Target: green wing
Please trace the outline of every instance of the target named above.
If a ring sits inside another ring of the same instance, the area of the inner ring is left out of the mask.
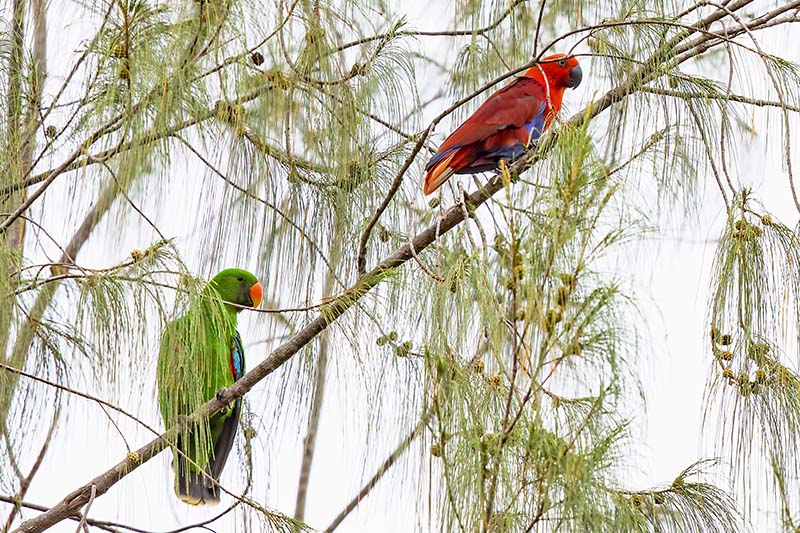
[[[204,301],[192,306],[184,316],[170,323],[162,334],[157,375],[160,407],[165,427],[169,427],[213,397],[220,388],[229,386],[235,381],[230,369],[231,345],[235,334],[236,316],[224,306],[213,302]],[[193,504],[214,503],[220,498],[215,483],[202,475],[202,471],[218,476],[222,466],[214,459],[222,457],[214,450],[226,427],[226,422],[234,412],[238,415],[237,406],[213,417],[205,423],[188,428],[178,436],[173,448],[173,466],[176,476],[175,491],[183,501]]]

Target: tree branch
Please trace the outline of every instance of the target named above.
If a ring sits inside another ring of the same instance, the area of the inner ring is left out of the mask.
[[[60,402],[57,401],[56,406],[51,423],[43,444],[35,461],[26,477],[20,480],[20,486],[14,498],[15,501],[21,501],[25,496],[33,479],[41,466],[48,449],[58,421],[60,414]],[[12,509],[7,518],[3,531],[9,531],[13,522],[20,509],[20,505],[15,505]]]
[[[410,445],[417,436],[421,434],[430,417],[430,413],[425,411],[417,424],[401,443],[397,447],[386,459],[381,465],[376,472],[362,488],[359,492],[335,518],[324,531],[326,533],[332,533],[341,523],[365,498],[383,476],[395,463]]]
[[[11,504],[19,508],[24,508],[44,512],[48,511],[50,508],[45,506],[29,502],[19,500],[18,498],[4,495],[0,495],[0,502]],[[119,530],[109,526],[104,522],[86,518],[86,523],[91,526],[114,533],[119,533]],[[68,520],[81,521],[81,515],[77,513],[67,517]],[[138,530],[132,529],[133,532]],[[7,531],[8,529],[3,530]]]
[[[304,520],[307,492],[313,462],[322,409],[324,404],[324,394],[329,357],[330,339],[327,330],[320,335],[318,356],[316,362],[313,393],[306,434],[304,441],[294,516],[300,520]],[[334,289],[334,284],[337,279],[336,273],[331,265],[326,277],[323,293],[326,298],[331,296]],[[331,245],[336,246],[340,238],[342,220],[334,221],[334,229],[331,239]]]

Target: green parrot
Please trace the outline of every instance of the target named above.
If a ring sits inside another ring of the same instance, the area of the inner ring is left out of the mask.
[[[264,291],[254,274],[240,269],[226,269],[215,276],[203,290],[200,298],[192,302],[184,315],[168,324],[162,336],[158,363],[157,380],[160,408],[165,425],[168,429],[182,417],[190,414],[216,394],[221,388],[230,386],[245,373],[245,360],[241,338],[237,330],[237,314],[245,307],[258,308]],[[232,406],[203,423],[194,425],[181,432],[174,443],[172,467],[175,474],[175,492],[183,502],[193,505],[217,504],[220,497],[217,483],[235,439],[241,408],[241,398]]]

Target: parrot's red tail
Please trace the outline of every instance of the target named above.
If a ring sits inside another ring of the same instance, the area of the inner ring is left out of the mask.
[[[463,147],[454,150],[451,154],[440,161],[430,169],[426,175],[423,189],[425,196],[434,192],[453,174],[459,170],[469,165],[471,161],[475,159],[473,152],[469,147]]]

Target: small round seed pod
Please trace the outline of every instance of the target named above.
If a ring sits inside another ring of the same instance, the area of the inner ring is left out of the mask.
[[[401,344],[395,347],[395,351],[396,355],[400,357],[404,357],[408,356],[413,348],[413,343],[409,341],[406,341]]]
[[[566,346],[564,350],[564,354],[568,356],[576,355],[580,355],[582,353],[583,347],[581,343],[576,339],[575,339]]]
[[[726,361],[731,361],[733,358],[733,353],[729,351],[720,351],[719,353],[718,351],[718,356],[721,360]]]

